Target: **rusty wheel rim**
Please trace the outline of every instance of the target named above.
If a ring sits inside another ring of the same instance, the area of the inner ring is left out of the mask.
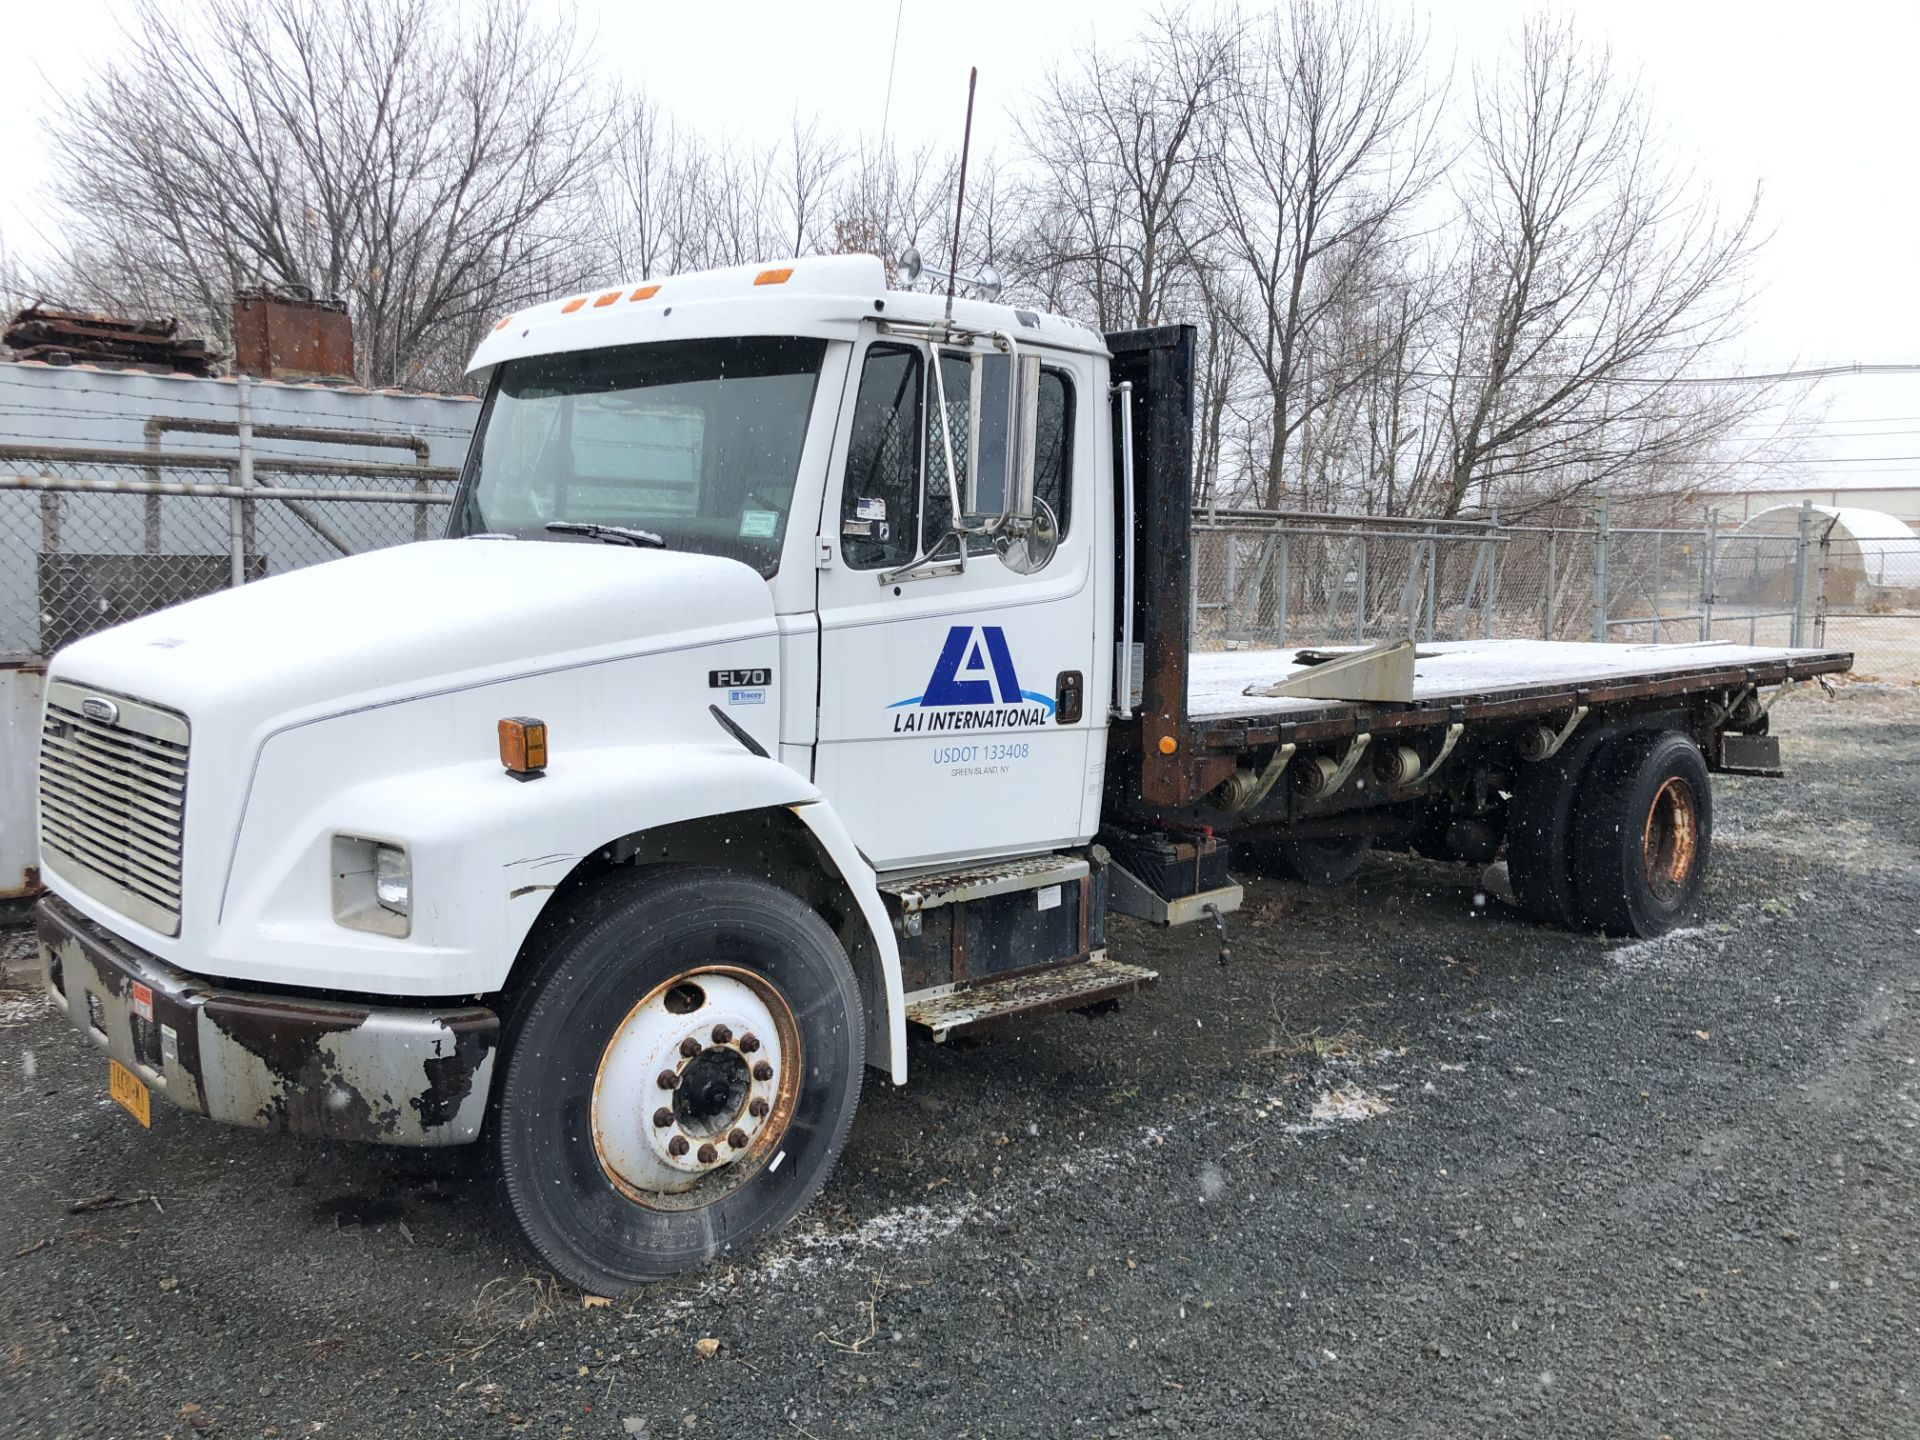
[[[607,1179],[631,1201],[658,1210],[700,1209],[735,1191],[777,1158],[797,1104],[802,1071],[799,1030],[790,1005],[778,987],[749,969],[718,965],[689,968],[653,988],[623,1016],[602,1052],[592,1087],[591,1127],[596,1155]]]
[[[1642,868],[1650,891],[1663,902],[1671,902],[1685,890],[1692,876],[1699,851],[1699,812],[1693,787],[1684,779],[1677,776],[1666,779],[1652,799],[1642,835]]]

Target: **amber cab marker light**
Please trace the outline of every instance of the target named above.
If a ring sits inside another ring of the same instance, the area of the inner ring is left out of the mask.
[[[661,287],[658,283],[639,286],[628,297],[630,302],[643,301],[651,298],[658,293]]]
[[[501,718],[498,723],[499,750],[501,762],[508,774],[518,781],[527,781],[542,777],[547,763],[547,730],[544,721],[532,717],[519,716]]]
[[[793,271],[791,267],[784,267],[765,270],[760,272],[752,283],[756,286],[783,284],[791,278]]]
[[[1177,742],[1172,736],[1161,736],[1157,746],[1162,755],[1171,755],[1177,750]]]

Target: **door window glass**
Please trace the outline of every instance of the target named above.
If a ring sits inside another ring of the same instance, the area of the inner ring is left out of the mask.
[[[919,527],[919,447],[922,375],[921,353],[915,348],[874,344],[866,354],[852,422],[841,519],[841,551],[848,565],[862,569],[892,568],[914,558]]]

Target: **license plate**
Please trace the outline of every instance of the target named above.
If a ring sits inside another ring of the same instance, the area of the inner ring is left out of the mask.
[[[144,1127],[151,1128],[150,1090],[133,1072],[118,1062],[109,1059],[109,1085],[111,1098],[136,1119]]]

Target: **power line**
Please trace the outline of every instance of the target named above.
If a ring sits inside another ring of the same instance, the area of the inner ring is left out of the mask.
[[[1657,388],[1672,385],[1736,385],[1793,380],[1814,380],[1860,375],[1895,375],[1920,374],[1920,362],[1869,364],[1855,362],[1843,365],[1724,375],[1660,377],[1594,376],[1539,374],[1518,376],[1514,379],[1557,381],[1580,381],[1591,384],[1639,386]],[[1448,374],[1440,372],[1410,371],[1412,378],[1441,381],[1460,380],[1485,381],[1488,377],[1483,374]]]

